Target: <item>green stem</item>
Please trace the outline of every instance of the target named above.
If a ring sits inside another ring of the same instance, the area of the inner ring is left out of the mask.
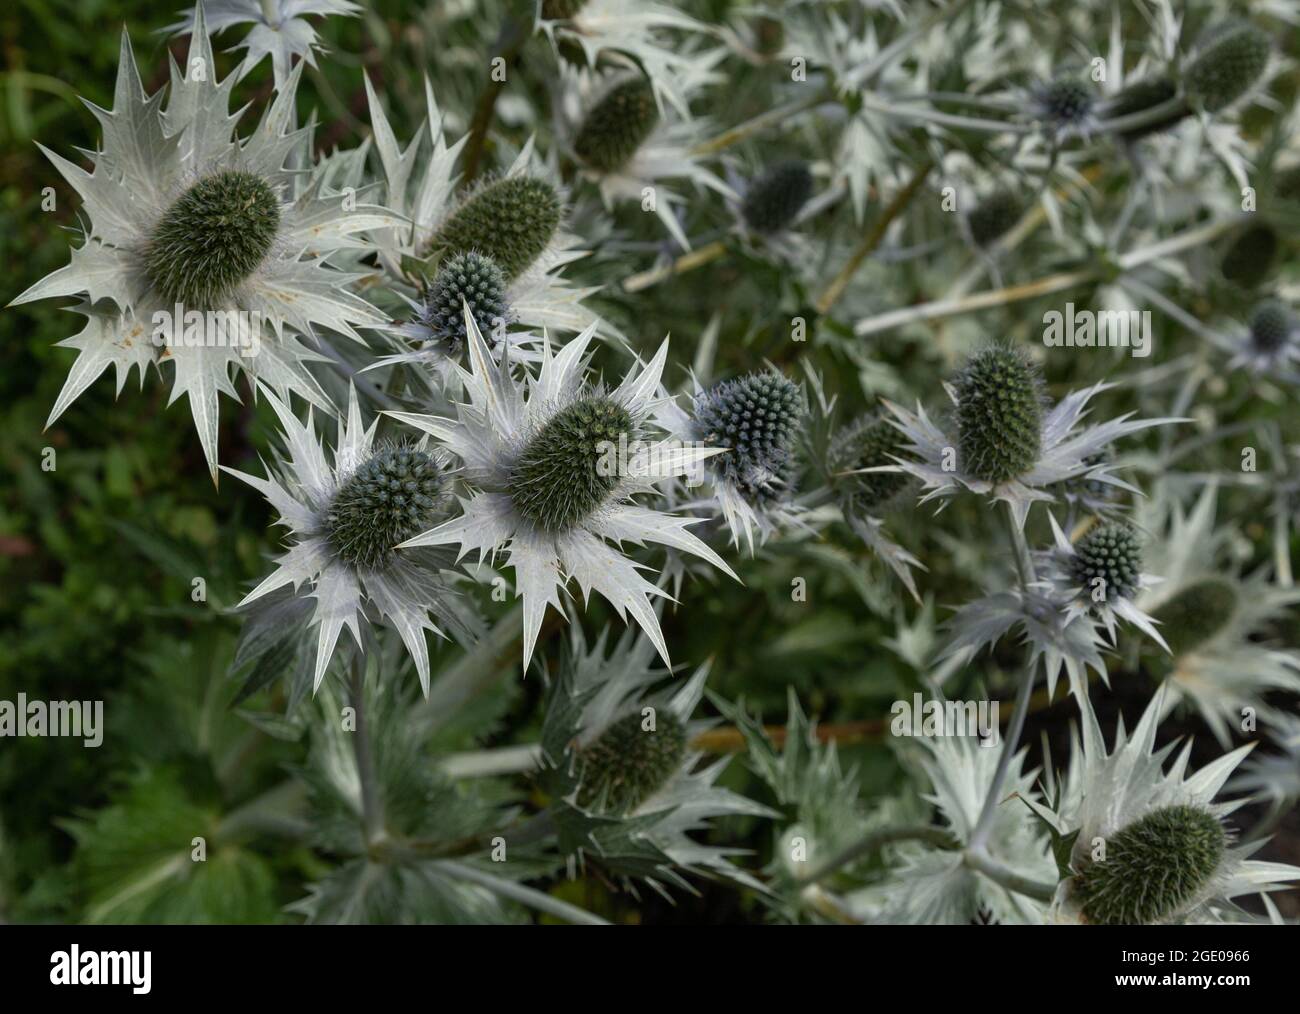
[[[383,812],[364,706],[365,663],[363,655],[357,650],[351,664],[351,696],[356,728],[353,733],[353,747],[360,785],[364,833],[367,845],[383,839]]]
[[[806,885],[817,883],[836,871],[858,859],[873,853],[885,845],[895,842],[913,840],[923,841],[940,849],[955,850],[961,846],[950,830],[928,825],[919,825],[883,829],[873,832],[797,878],[797,884]]]

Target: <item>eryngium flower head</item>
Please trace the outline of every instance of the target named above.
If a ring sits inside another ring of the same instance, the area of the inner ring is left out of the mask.
[[[1184,84],[1189,96],[1206,111],[1216,112],[1230,105],[1247,92],[1262,76],[1269,62],[1271,46],[1270,39],[1264,32],[1247,22],[1233,21],[1210,29],[1208,43],[1185,71]]]
[[[509,309],[506,297],[507,279],[501,269],[492,258],[474,251],[451,256],[441,264],[423,303],[419,323],[427,327],[432,337],[442,343],[448,354],[457,356],[464,346],[463,304],[467,304],[481,331],[494,331],[496,322],[509,319]]]
[[[955,381],[958,446],[961,467],[978,478],[994,484],[1003,483],[1033,468],[1040,454],[1043,407],[1041,380],[1037,367],[1023,354],[1010,346],[993,345],[973,355]]]
[[[865,415],[836,433],[828,449],[827,462],[833,481],[862,509],[870,511],[884,507],[909,485],[911,480],[907,474],[899,472],[863,472],[859,470],[896,465],[894,458],[905,454],[905,441],[898,429],[885,420],[874,415]]]
[[[775,233],[790,225],[813,193],[813,180],[807,164],[800,160],[788,160],[776,164],[767,169],[750,184],[741,207],[741,213],[747,225],[756,232],[764,234]]]
[[[1160,75],[1139,80],[1123,88],[1108,104],[1106,116],[1110,119],[1119,119],[1162,106],[1178,96],[1178,84],[1170,77]],[[1127,141],[1134,141],[1169,128],[1184,119],[1190,112],[1184,106],[1153,122],[1120,132],[1120,137]]]
[[[1072,576],[1088,597],[1099,602],[1113,602],[1120,598],[1131,598],[1139,586],[1142,560],[1141,546],[1134,530],[1123,522],[1110,522],[1099,525],[1082,538],[1075,547],[1075,553],[1070,562]]]
[[[1077,127],[1086,121],[1092,112],[1095,100],[1093,92],[1085,82],[1071,78],[1062,78],[1044,84],[1037,90],[1036,97],[1038,115],[1057,129]]]
[[[978,247],[987,246],[1006,233],[1017,223],[1025,209],[1024,203],[1018,194],[1006,187],[992,192],[977,204],[968,215],[967,222],[972,239]]]
[[[1290,335],[1293,325],[1292,315],[1288,307],[1279,300],[1269,299],[1258,303],[1251,311],[1249,326],[1251,343],[1258,352],[1268,355],[1278,352],[1286,343]]]
[[[633,419],[624,407],[604,395],[588,395],[557,411],[526,443],[510,474],[511,499],[521,516],[547,532],[563,532],[589,517],[608,497],[621,480],[617,473],[606,466],[612,460],[610,449],[637,439]]]
[[[521,174],[499,178],[475,189],[442,224],[433,238],[430,250],[448,258],[471,252],[490,256],[510,280],[517,277],[544,252],[558,228],[562,217],[562,202],[556,188],[546,180]]]
[[[1268,224],[1253,224],[1237,233],[1225,251],[1220,264],[1222,273],[1228,281],[1246,288],[1256,288],[1270,275],[1275,262],[1279,245],[1276,231]]]
[[[1175,658],[1189,653],[1208,642],[1231,622],[1237,610],[1238,596],[1235,583],[1219,578],[1207,577],[1185,587],[1152,611],[1152,616],[1161,626],[1161,630]]]
[[[686,753],[687,733],[684,723],[668,709],[655,712],[654,729],[644,729],[645,720],[639,710],[612,722],[591,744],[579,749],[580,774],[579,805],[607,812],[624,813],[633,810],[662,786],[678,769]]]
[[[588,349],[595,333],[594,324],[555,353],[544,340],[536,374],[520,378],[506,355],[496,362],[473,319],[467,316],[468,369],[455,365],[466,400],[455,403],[455,418],[399,412],[387,413],[433,436],[460,459],[470,495],[461,501],[464,513],[403,543],[399,550],[435,545],[458,545],[460,557],[476,549],[481,560],[504,551],[516,578],[516,594],[523,598],[523,659],[528,666],[549,604],[561,609],[561,594],[572,579],[580,586],[584,601],[598,591],[621,617],[632,616],[667,662],[668,652],[651,600],[668,594],[642,576],[646,565],[625,555],[624,545],[662,544],[699,557],[734,577],[720,557],[687,529],[696,519],[673,516],[631,500],[634,494],[660,494],[662,484],[691,472],[718,450],[650,437],[637,440],[655,402],[668,349],[666,340],[649,363],[629,374],[612,391],[588,381]],[[616,445],[595,453],[607,437]],[[617,438],[628,431],[627,443]]]
[[[804,409],[802,392],[794,382],[774,370],[767,370],[724,381],[697,395],[695,402],[695,427],[700,439],[708,446],[728,448],[727,452],[710,460],[709,466],[722,480],[734,486],[752,503],[763,503],[780,498],[784,490]]]
[[[646,140],[659,122],[659,112],[652,86],[646,78],[639,76],[617,83],[599,99],[587,114],[574,140],[574,150],[585,164],[602,172],[612,172],[622,167]]]
[[[1218,817],[1196,806],[1172,805],[1151,811],[1105,840],[1105,857],[1089,864],[1078,876],[1076,890],[1088,923],[1110,925],[1155,924],[1178,910],[1212,879],[1224,855],[1227,838]]]
[[[403,446],[383,449],[361,464],[335,493],[326,513],[326,524],[331,542],[342,558],[359,567],[376,568],[389,561],[394,545],[432,526],[436,517],[442,482],[437,462],[426,452]]]
[[[279,196],[263,178],[245,171],[221,170],[194,183],[164,212],[147,245],[144,263],[150,280],[165,298],[199,310],[212,307],[255,271],[270,250],[279,227],[281,214]]]

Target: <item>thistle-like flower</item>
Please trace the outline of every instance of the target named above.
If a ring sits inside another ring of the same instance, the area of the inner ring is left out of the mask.
[[[978,201],[966,216],[965,222],[972,242],[981,249],[988,247],[1008,232],[1020,219],[1026,211],[1025,202],[1019,193],[1009,188],[1002,187],[993,191]]]
[[[1077,477],[1126,489],[1133,488],[1111,473],[1111,465],[1096,456],[1118,438],[1151,427],[1181,421],[1170,417],[1133,421],[1131,412],[1104,423],[1080,427],[1090,399],[1113,385],[1102,383],[1068,395],[1052,408],[1045,404],[1038,367],[1024,354],[1011,346],[991,345],[973,355],[952,385],[944,385],[953,405],[957,439],[952,439],[929,418],[919,403],[915,414],[890,402],[883,401],[895,418],[894,424],[908,438],[907,457],[897,457],[897,467],[921,480],[924,492],[921,502],[953,496],[963,488],[1008,504],[1021,528],[1033,502],[1055,500],[1048,486]]]
[[[674,209],[686,199],[668,185],[677,180],[714,191],[733,201],[737,196],[704,162],[703,157],[694,150],[707,124],[686,118],[678,109],[660,107],[652,81],[637,71],[605,75],[565,67],[561,74],[559,99],[556,104],[557,134],[581,167],[584,176],[596,183],[607,209],[625,200],[642,204],[648,191],[653,197],[651,208],[679,246],[690,249]],[[688,72],[684,72],[678,84],[686,97],[720,78],[713,68],[726,53],[722,48],[697,56]]]
[[[1211,26],[1199,41],[1197,53],[1183,70],[1183,85],[1193,103],[1207,112],[1216,113],[1230,106],[1249,92],[1265,76],[1271,57],[1271,41],[1263,31],[1248,22],[1234,19]]]
[[[301,58],[308,66],[315,67],[315,55],[322,50],[317,33],[307,19],[309,15],[358,15],[362,8],[349,0],[207,0],[203,5],[209,31],[213,34],[241,24],[253,24],[252,28],[235,48],[248,50],[239,76],[246,74],[269,55],[272,60],[274,78],[277,88],[284,85],[295,57]],[[197,21],[195,13],[185,13],[179,21],[163,30],[175,35],[192,33]]]
[[[1030,93],[1032,116],[1042,123],[1046,130],[1056,139],[1078,134],[1088,135],[1096,125],[1095,109],[1097,101],[1096,94],[1086,81],[1071,77],[1061,77],[1040,84]]]
[[[580,845],[571,862],[593,861],[629,883],[639,878],[661,892],[666,882],[690,890],[683,877],[692,874],[722,876],[762,891],[760,884],[728,860],[737,850],[702,845],[691,836],[707,830],[714,819],[729,815],[776,816],[771,809],[715,784],[731,759],[726,757],[701,766],[703,756],[692,742],[717,721],[692,717],[704,691],[710,665],[700,666],[684,684],[661,686],[669,673],[654,666],[654,648],[646,638],[628,631],[607,651],[608,627],[590,648],[576,626],[542,733],[550,787],[565,798],[556,820]],[[634,860],[624,869],[619,860]]]
[[[1230,364],[1235,367],[1243,367],[1256,374],[1284,379],[1294,383],[1300,382],[1300,373],[1295,366],[1300,360],[1300,322],[1290,307],[1281,300],[1269,298],[1258,302],[1251,308],[1245,328],[1228,337],[1229,348],[1235,348]]]
[[[1231,558],[1232,528],[1215,526],[1216,487],[1207,487],[1189,513],[1161,491],[1138,516],[1146,529],[1157,534],[1148,548],[1149,563],[1162,577],[1161,583],[1142,590],[1132,604],[1159,624],[1170,654],[1156,662],[1159,672],[1166,672],[1166,702],[1170,707],[1185,702],[1196,708],[1222,746],[1229,746],[1246,710],[1271,724],[1283,714],[1266,699],[1273,692],[1300,693],[1300,653],[1264,640],[1262,634],[1300,600],[1300,588],[1279,586],[1264,570],[1243,576]]]
[[[382,325],[384,316],[348,289],[357,276],[329,267],[329,258],[338,251],[365,246],[355,234],[392,225],[395,217],[379,206],[358,205],[285,167],[291,154],[309,145],[310,131],[290,129],[301,66],[296,67],[252,135],[242,141],[233,134],[238,117],[227,113],[234,76],[219,82],[202,11],[199,7],[184,73],[172,64],[170,98],[164,112],[162,92],[146,97],[126,34],[123,38],[113,111],[92,107],[104,130],[91,173],[47,150],[46,154],[84,200],[84,245],[74,249],[70,263],[29,288],[13,302],[74,295],[86,300],[77,310],[89,319],[85,330],[61,343],[80,352],[49,419],[51,424],[104,370],[114,366],[119,392],[132,368],[173,364],[172,401],[186,394],[209,467],[216,476],[219,392],[237,397],[229,376],[232,368],[271,387],[284,400],[294,391],[321,409],[334,410],[305,365],[321,358],[299,342],[324,327],[361,341],[357,328]]]
[[[647,0],[541,0],[536,27],[548,37],[558,53],[565,53],[572,47],[579,48],[587,65],[593,67],[599,61],[646,74],[656,96],[669,102],[682,117],[689,117],[689,87],[683,87],[701,58],[690,48],[666,34],[671,31],[700,35],[709,33],[708,27],[672,6]]]
[[[720,382],[706,389],[696,388],[689,414],[673,399],[665,397],[656,408],[656,421],[678,440],[718,449],[717,456],[705,463],[704,473],[712,493],[711,501],[697,500],[694,506],[719,510],[736,546],[743,535],[752,555],[756,531],[760,542],[780,527],[795,522],[800,509],[794,498],[797,469],[796,446],[807,411],[800,386],[772,368]]]
[[[224,470],[259,490],[278,511],[277,523],[287,527],[295,540],[271,573],[239,603],[242,608],[287,585],[297,592],[306,583],[316,604],[310,623],[318,628],[313,690],[320,687],[344,626],[350,631],[358,648],[362,645],[360,624],[371,613],[395,627],[416,665],[423,691],[429,693],[430,665],[424,630],[445,636],[429,616],[467,636],[475,623],[471,610],[451,586],[451,570],[436,552],[394,553],[394,546],[436,522],[445,512],[449,481],[447,456],[418,445],[375,445],[376,420],[365,428],[353,389],[331,465],[314,433],[310,410],[305,426],[274,394],[263,392],[279,417],[288,454],[275,472],[262,479],[223,466]]]
[[[788,159],[774,164],[766,169],[750,183],[743,197],[740,210],[745,225],[759,235],[769,236],[789,227],[813,194],[813,179],[806,162],[795,159]]]
[[[461,460],[471,490],[462,515],[403,542],[400,548],[459,544],[461,556],[477,549],[480,560],[503,549],[516,575],[517,595],[523,598],[525,668],[531,658],[547,605],[561,607],[560,591],[575,578],[585,598],[597,590],[624,617],[630,610],[666,661],[669,655],[650,599],[668,594],[639,575],[642,567],[608,543],[658,543],[698,556],[734,577],[724,561],[686,529],[695,519],[675,517],[630,501],[635,493],[654,493],[658,484],[694,469],[719,449],[658,440],[645,429],[667,353],[666,339],[651,362],[610,391],[585,379],[587,349],[595,329],[590,327],[553,355],[545,342],[538,377],[521,382],[512,375],[507,355],[496,365],[475,322],[467,315],[469,371],[456,367],[469,401],[457,404],[455,419],[400,412],[391,415],[432,435]]]
[[[1068,621],[1080,615],[1089,615],[1100,620],[1114,645],[1117,621],[1123,620],[1136,626],[1163,648],[1168,648],[1153,619],[1136,604],[1135,597],[1159,581],[1142,571],[1143,547],[1135,528],[1123,521],[1100,522],[1073,544],[1053,516],[1049,513],[1055,543],[1053,550],[1039,556],[1043,564],[1037,569],[1061,605]]]
[[[460,307],[456,294],[482,296],[487,285],[485,312],[501,307],[500,322],[529,331],[547,329],[579,332],[598,320],[582,301],[597,290],[567,286],[562,277],[563,266],[586,255],[563,227],[566,205],[563,188],[536,156],[531,138],[504,174],[479,183],[468,192],[455,198],[455,165],[466,139],[448,145],[443,135],[444,117],[426,79],[426,119],[412,141],[402,151],[369,78],[365,79],[375,143],[383,170],[385,202],[410,223],[373,234],[386,276],[412,307],[410,320],[391,329],[398,336],[426,346],[381,359],[376,365],[413,361],[429,362],[446,373],[444,360],[462,349],[465,335],[457,329]],[[483,263],[462,283],[463,257],[489,258],[504,278],[503,290]],[[500,335],[495,316],[485,319],[476,299],[469,301],[483,332]],[[454,303],[455,322],[447,318],[446,309]]]
[[[1081,701],[1083,736],[1056,803],[1050,808],[1031,798],[1024,801],[1049,825],[1057,842],[1070,843],[1067,863],[1052,906],[1050,921],[1101,924],[1208,922],[1232,921],[1230,899],[1246,894],[1267,892],[1300,878],[1300,868],[1248,859],[1258,846],[1236,846],[1223,820],[1243,802],[1214,802],[1223,785],[1254,744],[1244,745],[1188,777],[1191,742],[1186,743],[1166,773],[1164,765],[1177,743],[1154,749],[1157,727],[1164,704],[1161,691],[1152,699],[1130,739],[1121,720],[1113,749],[1108,752],[1096,717],[1085,697]]]

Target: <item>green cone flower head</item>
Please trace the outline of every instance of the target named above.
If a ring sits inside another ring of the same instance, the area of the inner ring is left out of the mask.
[[[585,164],[604,173],[614,172],[626,164],[646,140],[659,122],[659,112],[651,83],[645,77],[637,76],[616,84],[597,101],[587,114],[574,139],[574,150]]]
[[[895,464],[893,456],[904,456],[905,442],[897,429],[883,419],[868,414],[835,434],[828,451],[828,465],[836,483],[850,495],[858,505],[867,510],[876,509],[886,505],[910,484],[910,477],[902,473],[873,473],[842,475],[834,474]]]
[[[1271,46],[1270,39],[1264,32],[1247,22],[1231,21],[1211,29],[1209,43],[1186,70],[1184,82],[1188,94],[1207,111],[1216,112],[1230,105],[1247,92],[1262,76],[1269,62]]]
[[[1222,578],[1209,577],[1188,585],[1153,611],[1152,616],[1161,625],[1160,630],[1175,657],[1188,654],[1209,641],[1232,621],[1238,606],[1239,597],[1235,584]]]
[[[1292,329],[1292,317],[1289,308],[1279,300],[1269,299],[1258,303],[1252,310],[1249,323],[1251,344],[1260,352],[1267,354],[1275,353],[1286,344]]]
[[[1098,602],[1113,602],[1120,598],[1132,598],[1139,585],[1142,561],[1141,547],[1136,532],[1129,526],[1121,522],[1108,522],[1097,526],[1080,540],[1070,563],[1072,577],[1087,596]]]
[[[344,559],[358,567],[374,569],[386,563],[397,544],[433,526],[437,516],[442,484],[439,466],[428,453],[403,446],[379,450],[363,463],[338,490],[328,509],[326,520],[330,542]]]
[[[589,517],[619,485],[620,477],[610,465],[615,460],[610,447],[618,448],[622,437],[629,445],[635,438],[634,422],[628,411],[604,395],[590,394],[559,410],[529,439],[511,470],[509,494],[519,515],[546,532],[564,532]]]
[[[440,253],[445,259],[472,252],[491,257],[508,279],[518,278],[545,251],[560,225],[563,210],[560,194],[549,181],[526,175],[515,175],[496,179],[476,189],[440,227],[431,244],[431,252]]]
[[[457,355],[463,347],[465,338],[463,305],[467,304],[480,331],[486,335],[492,332],[497,321],[509,319],[509,308],[506,298],[507,281],[500,267],[488,256],[471,251],[452,256],[441,264],[423,304],[420,323],[428,327],[434,339],[443,342],[449,354]]]
[[[701,440],[708,445],[728,447],[730,451],[707,459],[709,466],[725,481],[732,483],[749,499],[760,502],[776,498],[792,464],[793,450],[804,410],[803,396],[797,384],[773,370],[766,370],[719,383],[698,396],[695,403],[695,426]]]
[[[1163,75],[1141,79],[1127,86],[1114,97],[1108,109],[1107,115],[1111,120],[1129,116],[1163,105],[1178,96],[1178,86],[1172,78]],[[1191,112],[1184,107],[1156,121],[1119,133],[1124,140],[1133,141],[1167,129],[1184,119]]]
[[[1221,261],[1221,270],[1226,280],[1245,288],[1256,288],[1270,275],[1280,247],[1275,229],[1266,224],[1254,224],[1240,231],[1227,248]]]
[[[980,201],[969,213],[967,223],[973,240],[977,246],[984,248],[1009,231],[1021,217],[1025,209],[1024,203],[1018,194],[1008,188],[1001,188]]]
[[[209,308],[251,274],[269,253],[280,223],[280,202],[275,190],[256,174],[226,169],[199,180],[181,195],[162,216],[149,240],[145,255],[146,270],[151,282],[169,302],[178,302],[193,308]]]
[[[775,233],[789,226],[813,193],[813,180],[807,164],[800,160],[788,160],[776,164],[767,169],[752,182],[745,196],[741,210],[742,215],[749,228],[761,234]]]
[[[625,813],[634,810],[666,782],[677,770],[685,757],[687,746],[687,729],[680,719],[666,707],[655,711],[652,731],[642,727],[647,723],[640,712],[635,712],[613,722],[595,740],[580,751],[579,759],[581,784],[578,796],[578,803],[587,809],[597,805],[608,812]]]
[[[974,354],[955,381],[957,400],[958,450],[963,468],[975,477],[996,485],[1014,478],[1034,467],[1040,455],[1043,406],[1040,377],[1036,367],[1024,354],[1009,346],[993,345]]]
[[[1087,922],[1105,925],[1151,924],[1173,917],[1213,878],[1225,853],[1228,839],[1219,820],[1209,811],[1190,805],[1175,805],[1154,810],[1120,830],[1105,842],[1105,857],[1087,866],[1077,877],[1077,890]]]
[[[1036,95],[1039,116],[1058,129],[1077,126],[1085,121],[1092,112],[1095,101],[1094,93],[1085,82],[1072,78],[1059,78],[1041,86]]]

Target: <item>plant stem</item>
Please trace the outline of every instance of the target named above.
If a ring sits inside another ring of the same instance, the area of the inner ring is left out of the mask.
[[[495,74],[496,59],[504,60],[505,66],[510,67],[517,63],[520,53],[531,35],[531,25],[512,15],[507,15],[498,34],[489,63],[488,80],[479,96],[471,122],[465,149],[463,180],[468,183],[474,179],[480,171],[488,132],[494,115],[496,103],[505,85],[504,75],[498,81]]]
[[[624,280],[623,287],[626,292],[633,293],[641,291],[678,274],[684,273],[716,260],[726,252],[727,246],[723,241],[719,240],[682,255],[669,264],[632,275]]]
[[[485,873],[468,864],[451,860],[440,860],[434,864],[456,878],[478,884],[495,893],[571,923],[586,925],[608,925],[607,921],[585,910],[569,904],[535,889]]]
[[[452,778],[490,777],[498,775],[519,773],[534,770],[540,761],[542,753],[540,744],[523,744],[492,749],[451,754],[442,759],[439,765],[444,774]]]
[[[995,860],[983,851],[972,846],[963,853],[963,862],[968,866],[1008,889],[1042,902],[1050,902],[1055,895],[1056,885],[1037,881],[1019,874]]]
[[[890,103],[864,92],[858,95],[863,107],[889,117],[987,133],[1030,133],[1035,129],[1031,125],[1007,121],[997,121],[946,113],[923,107],[910,108],[905,105]]]
[[[797,878],[799,885],[812,884],[824,879],[837,870],[861,857],[869,855],[885,845],[898,841],[919,840],[945,850],[955,850],[961,846],[950,830],[934,826],[919,825],[883,829],[873,832]]]
[[[358,650],[353,657],[351,665],[351,697],[355,720],[355,729],[353,733],[353,747],[360,785],[364,834],[368,845],[383,837],[383,821],[382,804],[371,747],[364,703],[365,659]]]
[[[693,148],[691,153],[695,155],[706,155],[715,153],[741,141],[773,124],[779,123],[800,113],[826,102],[835,101],[834,93],[828,89],[818,89],[809,96],[761,114],[707,141],[701,143]]]
[[[1190,111],[1184,96],[1177,96],[1155,106],[1107,121],[1102,121],[1096,128],[1100,131],[1114,133],[1126,133],[1147,126],[1156,124],[1174,114],[1182,115]]]
[[[990,833],[1006,775],[1022,734],[1037,671],[1037,657],[1031,657],[1024,667],[1013,708],[1012,718],[1003,740],[997,766],[989,786],[977,824],[971,835],[969,846],[972,850],[981,851]],[[1006,505],[1004,516],[1016,559],[1018,578],[1023,593],[1036,581],[1035,569],[1023,531],[1016,522],[1010,505]]]
[[[898,192],[878,217],[869,231],[818,300],[816,306],[819,313],[825,314],[840,298],[863,261],[873,253],[883,240],[891,224],[916,195],[934,166],[933,161],[927,161],[916,169],[908,183]]]

